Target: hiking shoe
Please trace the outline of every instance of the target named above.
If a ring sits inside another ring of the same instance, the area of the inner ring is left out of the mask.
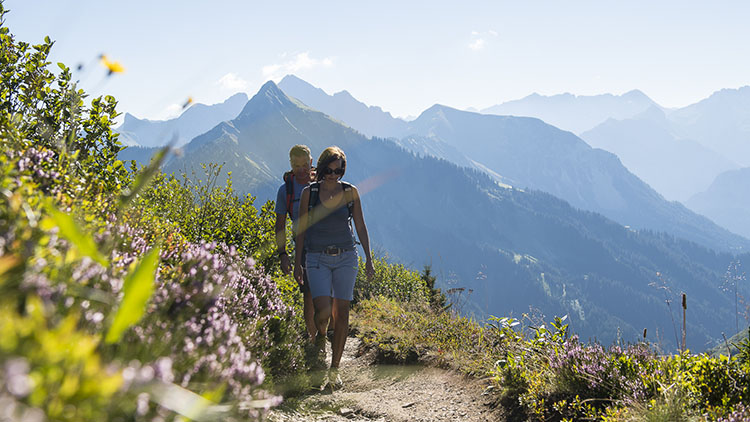
[[[325,389],[328,383],[327,373],[325,369],[312,369],[308,374],[310,381],[310,385],[311,391],[321,391]]]
[[[338,368],[330,368],[328,371],[328,379],[324,389],[329,389],[333,391],[343,388],[343,382],[339,374]]]

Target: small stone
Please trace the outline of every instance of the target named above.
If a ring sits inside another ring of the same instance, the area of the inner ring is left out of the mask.
[[[348,417],[352,415],[353,415],[354,411],[352,409],[346,408],[342,408],[339,410],[339,414],[344,417]]]
[[[408,402],[410,403],[407,403],[403,405],[402,404],[402,408],[408,408],[413,406],[417,403],[413,402]]]

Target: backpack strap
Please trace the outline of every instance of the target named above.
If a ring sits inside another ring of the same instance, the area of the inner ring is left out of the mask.
[[[353,210],[354,202],[353,198],[352,185],[346,182],[341,181],[341,182],[345,197],[349,201],[347,202],[348,214],[348,219],[351,221],[353,214]]]
[[[293,204],[294,184],[293,179],[294,181],[294,176],[293,172],[289,171],[289,172],[284,173],[283,179],[284,179],[286,191],[286,204],[287,212],[289,216],[290,220],[292,220]]]
[[[308,213],[312,212],[313,208],[320,202],[319,197],[320,182],[314,182],[309,185],[310,195],[308,205]]]
[[[346,201],[348,200],[347,204],[348,214],[348,220],[349,226],[355,241],[355,245],[359,245],[361,244],[356,237],[356,232],[352,226],[353,216],[353,208],[354,204],[353,191],[353,186],[346,182],[341,181]]]

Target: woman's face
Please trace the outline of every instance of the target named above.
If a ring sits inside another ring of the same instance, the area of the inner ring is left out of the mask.
[[[324,172],[324,179],[330,181],[337,181],[343,176],[342,159],[338,159],[330,163],[327,167],[329,170]]]

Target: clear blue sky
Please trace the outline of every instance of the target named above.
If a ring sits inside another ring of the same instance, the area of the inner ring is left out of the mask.
[[[695,103],[722,88],[736,88],[750,83],[750,1],[557,0],[471,1],[238,1],[173,1],[5,0],[6,24],[17,39],[34,43],[49,35],[56,43],[51,59],[73,67],[80,62],[90,66],[80,75],[82,87],[93,94],[113,94],[120,102],[119,109],[143,118],[170,117],[189,96],[206,105],[219,102],[238,90],[253,94],[265,81],[293,73],[329,93],[347,90],[364,103],[379,106],[397,116],[416,115],[436,102],[459,108],[482,108],[535,93],[549,95],[567,92],[580,95],[607,93],[619,94],[638,88],[666,108]],[[123,64],[127,72],[105,79],[95,58],[101,53]]]

